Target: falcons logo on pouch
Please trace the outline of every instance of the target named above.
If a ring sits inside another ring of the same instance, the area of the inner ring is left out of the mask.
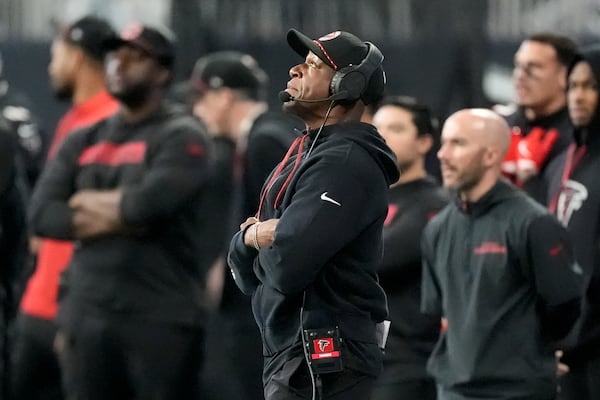
[[[556,212],[556,217],[565,227],[568,226],[570,220],[574,212],[581,208],[582,204],[588,197],[588,191],[586,187],[579,182],[568,180],[562,188],[558,198]]]
[[[315,352],[321,353],[325,353],[334,351],[333,339],[331,338],[324,338],[320,339],[314,340],[314,344]]]

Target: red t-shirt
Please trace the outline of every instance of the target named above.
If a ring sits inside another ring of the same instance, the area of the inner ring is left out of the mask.
[[[41,240],[37,258],[37,263],[35,271],[29,280],[21,302],[21,311],[32,316],[47,319],[54,319],[57,313],[58,306],[57,302],[58,286],[60,275],[69,263],[73,250],[72,242],[45,238]],[[118,102],[105,91],[80,104],[73,107],[62,117],[57,126],[48,155],[48,159],[53,158],[63,140],[69,133],[102,120],[115,113],[118,108]]]

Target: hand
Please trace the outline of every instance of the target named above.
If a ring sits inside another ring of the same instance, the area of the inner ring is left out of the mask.
[[[511,130],[511,138],[509,147],[501,166],[502,172],[505,176],[513,181],[515,180],[517,171],[518,150],[518,146],[522,138],[521,131],[519,127],[513,127]]]
[[[517,174],[518,179],[523,182],[537,174],[544,164],[559,135],[557,129],[551,129],[545,132],[541,127],[536,127],[530,131],[527,136],[520,140],[518,147]]]
[[[255,247],[255,243],[260,248],[271,245],[274,240],[274,233],[277,225],[280,219],[270,219],[263,222],[256,222],[249,225],[253,225],[248,228],[244,236],[244,242],[247,246],[251,247]],[[249,222],[250,218],[249,219],[245,222]]]
[[[122,189],[116,189],[114,190],[85,190],[75,193],[69,200],[69,205],[73,211],[73,225],[75,236],[80,239],[85,239],[105,234],[114,233],[123,229],[120,214],[120,207],[122,195]]]
[[[247,227],[256,223],[260,221],[255,217],[248,217],[247,220],[240,225],[240,231],[244,231]]]
[[[556,370],[556,376],[559,377],[564,375],[568,373],[570,370],[569,366],[565,364],[560,361],[563,355],[563,351],[559,350],[557,350],[556,352],[555,350]]]
[[[36,236],[33,236],[29,238],[29,246],[28,244],[30,254],[35,255],[37,255],[39,251],[41,244],[41,238]]]

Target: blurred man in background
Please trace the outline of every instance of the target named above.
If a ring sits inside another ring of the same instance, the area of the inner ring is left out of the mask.
[[[2,55],[0,52],[0,114],[7,124],[9,129],[17,139],[18,146],[16,156],[17,177],[23,186],[25,196],[29,195],[41,170],[44,159],[46,147],[44,142],[44,137],[39,126],[39,122],[31,109],[31,102],[27,96],[17,90],[9,83],[4,74],[3,61]]]
[[[45,238],[31,240],[33,252],[37,251],[35,269],[27,284],[20,306],[20,314],[17,321],[16,340],[13,352],[13,398],[46,399],[62,399],[60,371],[53,345],[57,330],[55,319],[57,314],[60,277],[70,261],[73,249],[72,242]],[[64,139],[72,132],[101,120],[117,111],[119,103],[108,94],[105,87],[103,62],[105,53],[102,42],[117,35],[107,21],[91,16],[86,16],[60,29],[52,44],[51,59],[48,69],[51,85],[58,99],[72,102],[72,107],[59,121],[48,155],[49,161],[54,158]]]
[[[261,188],[268,175],[282,158],[295,136],[294,128],[302,128],[302,122],[280,112],[267,110],[268,77],[251,55],[233,51],[221,51],[203,56],[197,61],[190,80],[194,96],[194,113],[204,121],[217,146],[217,157],[228,161],[219,170],[224,171],[229,170],[232,179],[220,179],[215,193],[222,193],[221,204],[229,204],[230,209],[225,220],[216,221],[229,236],[235,231],[233,221],[238,221],[242,216],[257,213]],[[263,399],[261,374],[262,360],[260,335],[253,318],[249,299],[238,290],[230,273],[225,273],[224,259],[220,259],[215,271],[220,277],[222,288],[212,288],[219,293],[220,302],[215,324],[210,324],[211,334],[208,340],[218,340],[218,345],[213,346],[209,342],[209,362],[224,369],[212,368],[206,370],[211,382],[207,390],[216,388],[214,396],[224,399],[235,397],[244,392],[245,400]],[[222,358],[223,350],[231,356]],[[214,386],[215,379],[222,384]],[[216,350],[213,357],[210,349]]]
[[[577,62],[569,69],[567,95],[569,115],[574,128],[573,133],[574,143],[553,160],[548,166],[549,190],[547,200],[550,209],[567,229],[572,239],[577,260],[585,273],[587,285],[583,302],[582,317],[578,327],[564,345],[564,354],[562,361],[569,366],[569,372],[561,378],[559,399],[564,400],[590,400],[600,398],[600,315],[600,251],[598,245],[600,238],[600,187],[597,176],[600,166],[600,109],[599,105],[600,63],[600,47],[585,49],[578,57]]]
[[[517,110],[505,117],[512,129],[511,145],[502,165],[503,173],[520,185],[524,185],[525,190],[537,200],[543,202],[543,189],[539,180],[533,178],[544,172],[545,166],[571,143],[570,125],[566,105],[566,72],[575,55],[577,48],[574,42],[566,37],[550,33],[541,33],[530,36],[522,42],[514,58],[513,81],[515,88]]]
[[[421,255],[420,244],[422,232],[427,223],[448,201],[448,196],[435,179],[428,175],[425,169],[425,157],[432,147],[436,133],[436,122],[427,107],[417,102],[413,97],[385,97],[374,115],[373,123],[388,145],[395,153],[401,173],[400,178],[390,189],[390,201],[387,218],[384,223],[384,258],[378,271],[380,282],[387,294],[391,325],[384,361],[384,369],[372,397],[373,400],[434,400],[436,396],[435,382],[428,376],[425,366],[439,336],[441,319],[420,313],[421,285]]]
[[[438,153],[441,163],[444,187],[455,192],[456,201],[443,209],[426,227],[422,242],[423,258],[422,312],[447,318],[447,328],[442,334],[428,362],[428,372],[437,380],[439,400],[480,399],[524,399],[553,400],[556,396],[556,367],[553,342],[566,336],[579,316],[583,283],[581,267],[576,263],[567,232],[549,212],[520,190],[501,178],[501,165],[510,143],[510,128],[500,116],[488,109],[465,109],[455,113],[447,119],[442,130],[442,146]]]

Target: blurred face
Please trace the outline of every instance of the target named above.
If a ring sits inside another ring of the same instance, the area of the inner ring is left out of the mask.
[[[398,160],[398,164],[401,169],[406,169],[424,156],[429,149],[431,143],[424,137],[419,137],[417,129],[413,121],[413,116],[412,112],[400,107],[392,105],[385,105],[377,110],[373,118],[373,124],[386,141],[387,144],[395,154]]]
[[[195,99],[193,111],[195,115],[202,119],[210,133],[217,134],[227,133],[226,121],[229,113],[229,107],[230,103],[228,94],[226,89],[219,89],[215,90],[209,89]]]
[[[330,83],[335,71],[313,53],[309,51],[304,63],[292,67],[289,72],[290,79],[287,84],[286,92],[296,98],[311,100],[327,98],[329,95],[329,89]],[[298,111],[303,114],[302,110],[317,108],[329,103],[303,103],[295,101],[284,103],[284,107],[291,110]]]
[[[576,127],[580,127],[589,125],[597,111],[598,101],[598,88],[596,79],[589,63],[583,61],[576,64],[568,78],[568,86],[567,97],[569,114],[571,120]]]
[[[51,60],[48,68],[48,72],[52,88],[57,98],[67,100],[71,99],[74,89],[75,76],[80,64],[81,52],[78,48],[67,43],[61,39],[55,39],[52,44],[51,49]]]
[[[518,105],[535,109],[543,109],[550,104],[555,102],[559,99],[564,99],[564,91],[566,87],[566,69],[558,60],[555,50],[551,45],[539,42],[531,41],[524,41],[515,55],[513,74],[513,82],[515,86],[516,94],[516,101]]]
[[[484,157],[487,150],[477,139],[477,134],[472,127],[455,119],[449,119],[443,127],[441,138],[442,145],[438,153],[438,157],[440,161],[444,187],[460,192],[464,192],[469,190],[476,186],[481,180],[485,171],[484,164]]]
[[[108,54],[105,61],[106,83],[109,93],[122,103],[133,108],[140,106],[145,102],[152,91],[164,85],[168,79],[169,75],[169,71],[162,67],[146,52],[138,48],[125,45],[113,51]]]

